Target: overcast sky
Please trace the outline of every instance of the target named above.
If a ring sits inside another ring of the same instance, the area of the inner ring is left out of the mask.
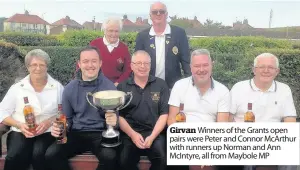
[[[232,26],[233,22],[247,18],[249,22],[249,24],[257,28],[268,28],[269,26],[270,11],[273,10],[272,28],[273,27],[300,26],[300,0],[294,1],[272,1],[228,0],[184,0],[164,0],[168,8],[169,16],[177,15],[179,17],[189,17],[191,20],[195,15],[202,24],[208,18],[215,21],[221,22],[225,25]],[[63,0],[0,0],[0,17],[9,17],[17,13],[24,13],[24,9],[28,10],[30,14],[35,14],[46,20],[47,22],[52,23],[68,15],[71,18],[82,24],[86,21],[92,21],[94,15],[97,22],[101,22],[106,18],[110,16],[117,16],[121,17],[125,14],[127,14],[130,20],[135,21],[136,17],[140,16],[144,18],[148,18],[150,4],[155,1],[137,0]]]

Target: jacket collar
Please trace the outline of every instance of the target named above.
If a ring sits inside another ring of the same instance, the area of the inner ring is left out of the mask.
[[[95,80],[89,81],[84,81],[82,78],[82,73],[80,68],[76,73],[76,75],[75,79],[78,80],[79,84],[79,85],[84,86],[94,86],[101,83],[103,80],[104,75],[103,74],[101,70],[99,71],[98,76]]]
[[[171,28],[169,24],[167,24],[165,29],[164,32],[159,36],[165,36],[163,35],[171,34]],[[151,36],[157,36],[157,35],[154,30],[153,25],[150,29],[149,34]]]

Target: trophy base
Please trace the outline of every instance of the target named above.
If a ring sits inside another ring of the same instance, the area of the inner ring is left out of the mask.
[[[113,131],[113,133],[111,132],[106,131],[102,132],[102,138],[103,136],[102,140],[101,145],[105,147],[115,147],[119,146],[122,142],[121,143],[119,132],[117,131]]]

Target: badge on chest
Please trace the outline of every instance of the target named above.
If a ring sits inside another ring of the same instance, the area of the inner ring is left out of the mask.
[[[151,92],[151,95],[152,101],[157,102],[159,101],[160,97],[160,92]]]

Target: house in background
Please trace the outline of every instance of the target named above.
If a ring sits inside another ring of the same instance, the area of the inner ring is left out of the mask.
[[[122,18],[123,24],[123,26],[133,26],[136,24],[134,23],[128,19],[127,15],[125,15],[127,14],[123,15],[123,20]]]
[[[83,23],[83,25],[84,29],[91,30],[95,30],[100,31],[102,26],[102,23],[96,22],[95,21],[95,17],[92,21],[92,22],[87,21]]]
[[[135,25],[140,26],[148,26],[151,24],[148,23],[148,19],[142,19],[142,17],[137,17],[136,20]]]
[[[3,32],[4,30],[4,21],[8,19],[4,17],[0,17],[0,32]]]
[[[68,30],[80,30],[84,28],[84,27],[74,20],[72,20],[69,16],[65,16],[67,17],[61,19],[57,21],[52,24],[51,25],[50,34],[59,34],[64,32]]]
[[[122,19],[123,25],[122,33],[123,32],[138,32],[143,30],[151,26],[150,25],[148,22],[148,19],[142,19],[142,17],[137,17],[135,22],[132,22],[132,21],[128,19],[127,15],[125,14]],[[102,24],[103,23],[95,22],[95,20],[94,18],[92,22],[87,22],[89,21],[84,22],[83,27],[84,25],[84,29],[93,30],[101,30]]]
[[[46,21],[40,18],[39,16],[35,15],[30,15],[28,11],[26,9],[25,14],[16,14],[4,21],[4,31],[23,32],[38,33],[45,34],[49,34],[50,32],[50,24]]]
[[[244,19],[242,23],[242,21],[237,21],[233,23],[233,25],[232,29],[237,30],[249,29],[253,29],[253,28],[250,24],[249,26],[248,19]]]

